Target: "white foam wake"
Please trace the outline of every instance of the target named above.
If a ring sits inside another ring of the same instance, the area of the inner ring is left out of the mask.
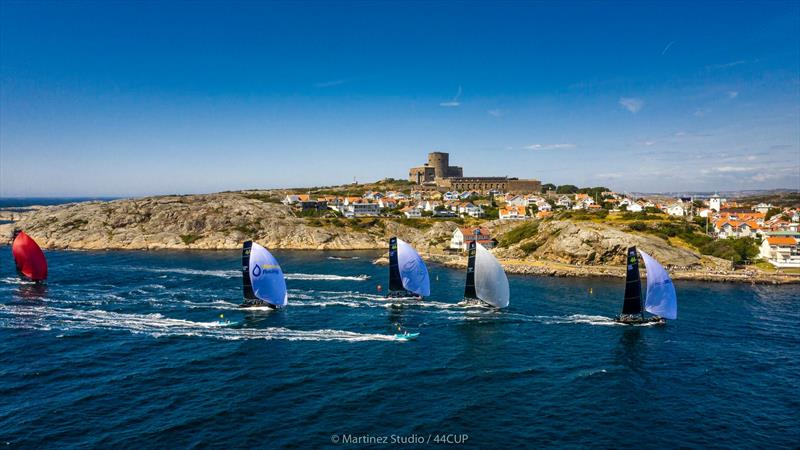
[[[282,327],[260,328],[231,328],[229,324],[216,321],[201,322],[165,317],[160,314],[143,314],[121,313],[102,310],[85,310],[62,308],[0,305],[0,327],[9,328],[23,328],[45,330],[57,329],[67,331],[112,330],[124,331],[156,337],[179,336],[192,336],[228,340],[254,340],[327,341],[392,341],[397,339],[392,335],[367,334],[341,330],[328,329],[312,330],[294,330]]]
[[[286,280],[315,280],[338,281],[350,280],[351,281],[364,281],[370,279],[369,275],[364,274],[353,276],[347,276],[328,274],[316,274],[294,273],[285,273],[284,276]]]
[[[159,273],[170,273],[187,275],[206,276],[211,276],[223,278],[232,278],[241,277],[242,272],[239,270],[208,270],[184,268],[154,268],[130,267],[131,270],[136,270]]]

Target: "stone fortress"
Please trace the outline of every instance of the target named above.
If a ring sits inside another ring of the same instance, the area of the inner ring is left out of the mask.
[[[409,181],[420,185],[434,187],[443,190],[449,190],[464,191],[469,190],[482,191],[495,190],[510,193],[528,193],[541,192],[541,181],[533,179],[523,179],[504,177],[464,177],[462,167],[449,165],[449,154],[442,152],[433,152],[428,154],[428,162],[422,166],[414,167],[409,170]]]

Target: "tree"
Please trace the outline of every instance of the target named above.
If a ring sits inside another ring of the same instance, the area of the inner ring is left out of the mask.
[[[555,191],[557,187],[554,184],[550,183],[546,183],[541,186],[541,192],[544,193],[548,192],[549,191]]]
[[[769,208],[765,215],[765,220],[767,220],[776,215],[781,213],[781,209],[779,208]]]
[[[577,192],[578,191],[578,187],[574,185],[561,185],[557,187],[556,192],[558,194],[573,194]]]

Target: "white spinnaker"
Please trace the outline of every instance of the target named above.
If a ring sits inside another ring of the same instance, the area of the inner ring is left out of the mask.
[[[664,318],[673,320],[677,318],[677,300],[675,288],[667,272],[658,262],[645,252],[638,250],[641,254],[645,264],[647,276],[647,288],[645,306],[646,311]]]
[[[480,244],[476,242],[475,277],[475,287],[478,298],[491,305],[500,308],[504,308],[508,306],[510,297],[510,291],[508,279],[502,267],[495,257],[485,248]]]
[[[277,261],[267,249],[253,242],[249,262],[249,268],[252,287],[257,298],[279,307],[286,306],[288,301],[287,289],[284,275]]]
[[[398,265],[403,286],[407,290],[422,297],[426,297],[430,295],[430,283],[428,271],[424,262],[415,249],[401,239],[397,239],[398,249]]]

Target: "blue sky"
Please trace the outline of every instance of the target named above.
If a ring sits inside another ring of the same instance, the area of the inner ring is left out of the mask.
[[[752,4],[714,2],[590,3],[573,2],[411,3],[366,2],[194,3],[56,2],[20,3],[0,2],[0,196],[140,195],[316,185],[406,177],[408,167],[422,163],[430,151],[450,151],[451,161],[472,176],[509,175],[559,184],[604,185],[623,191],[653,191],[800,188],[800,5],[796,2]]]

